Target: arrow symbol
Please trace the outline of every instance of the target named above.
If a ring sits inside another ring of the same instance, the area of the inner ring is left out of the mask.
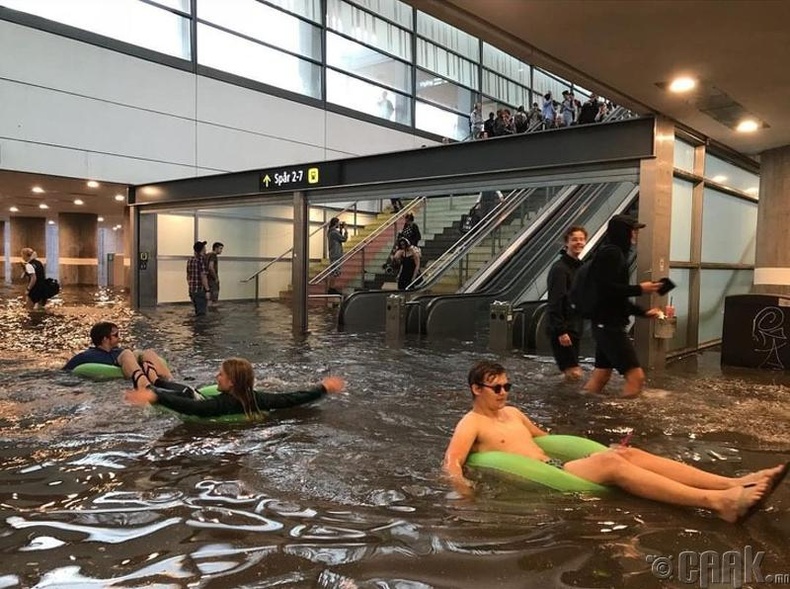
[[[271,180],[270,176],[268,174],[263,178],[263,182],[266,188],[267,186],[267,189]]]

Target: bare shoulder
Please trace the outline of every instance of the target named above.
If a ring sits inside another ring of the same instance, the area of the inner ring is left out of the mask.
[[[528,417],[521,411],[517,408],[513,406],[508,405],[503,408],[502,411],[508,418],[517,419],[521,420]]]

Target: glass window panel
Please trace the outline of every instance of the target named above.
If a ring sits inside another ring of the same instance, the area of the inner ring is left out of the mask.
[[[479,88],[477,72],[479,67],[475,64],[422,39],[417,39],[417,65],[461,84],[475,89]]]
[[[327,69],[327,101],[348,108],[374,116],[406,125],[411,125],[410,106],[410,100],[408,96],[401,95],[383,88],[343,74],[333,70]]]
[[[674,167],[681,170],[691,173],[694,173],[694,167],[695,147],[676,138],[674,145]]]
[[[157,4],[181,11],[187,13],[191,13],[191,0],[152,0]]]
[[[406,64],[386,56],[376,51],[327,31],[327,64],[331,66],[357,75],[378,83],[390,86],[407,93],[411,93],[411,68]]]
[[[413,12],[412,7],[397,0],[350,0],[350,1],[371,11],[410,30],[413,24],[412,17]]]
[[[703,344],[721,338],[722,332],[725,297],[730,295],[747,294],[751,291],[753,280],[753,270],[724,270],[702,269],[700,276],[700,318],[698,330],[699,343]]]
[[[198,60],[200,64],[291,91],[316,98],[320,98],[321,78],[321,66],[299,58],[216,29],[210,26],[198,23]]]
[[[327,0],[327,27],[368,45],[380,49],[407,61],[411,61],[411,33],[344,2],[340,0]]]
[[[417,97],[421,99],[441,105],[454,110],[462,112],[471,111],[474,103],[473,94],[471,90],[461,87],[433,74],[419,70],[417,70]]]
[[[547,74],[538,68],[533,68],[533,84],[532,89],[542,96],[548,92],[552,92],[552,98],[557,101],[562,101],[562,91],[569,90],[571,86],[562,80],[553,76]]]
[[[190,23],[188,19],[167,10],[135,0],[115,0],[111,3],[104,0],[72,0],[68,2],[61,0],[39,0],[35,3],[28,0],[0,0],[0,5],[88,31],[165,54],[185,59],[191,59],[190,35]]]
[[[460,141],[466,139],[469,135],[469,121],[468,116],[461,116],[427,104],[416,100],[416,128],[433,133],[441,136]]]
[[[673,181],[672,200],[670,254],[670,261],[691,261],[691,239],[693,184],[674,177]]]
[[[682,349],[689,346],[687,334],[688,327],[689,301],[690,269],[672,268],[669,273],[669,277],[677,286],[666,301],[674,306],[677,319],[677,327],[675,336],[668,342],[670,350]]]
[[[527,86],[530,84],[530,66],[499,49],[487,43],[483,43],[483,65],[496,73]]]
[[[306,18],[316,23],[322,23],[322,17],[321,0],[265,0],[265,2]]]
[[[714,156],[706,153],[704,177],[717,183],[746,193],[755,198],[758,198],[759,188],[759,176]]]
[[[572,90],[576,98],[584,102],[584,99],[588,99],[592,94],[592,92],[581,87],[575,84],[574,83]]]
[[[702,237],[702,261],[710,263],[735,263],[754,264],[757,217],[757,203],[748,201],[707,188],[704,191]]]
[[[422,12],[417,11],[417,34],[431,40],[441,46],[449,49],[477,63],[480,61],[479,39],[442,21]]]
[[[321,57],[321,30],[317,27],[274,8],[266,6],[255,0],[199,0],[198,5],[198,17],[228,29],[288,51],[320,61]]]
[[[483,92],[488,95],[494,97],[511,107],[525,106],[528,110],[530,103],[529,101],[530,97],[529,89],[519,85],[487,70],[483,70]]]

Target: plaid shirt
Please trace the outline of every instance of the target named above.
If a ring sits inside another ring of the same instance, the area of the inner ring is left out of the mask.
[[[203,278],[208,275],[204,257],[202,256],[192,256],[187,263],[187,278],[189,293],[204,291],[204,285]]]

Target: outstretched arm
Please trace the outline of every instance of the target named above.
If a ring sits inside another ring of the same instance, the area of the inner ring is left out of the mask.
[[[473,488],[473,483],[466,478],[463,473],[463,467],[477,437],[477,428],[474,421],[467,415],[458,422],[445,454],[443,469],[456,491],[465,496],[471,495]]]
[[[308,389],[286,393],[269,393],[257,392],[255,394],[259,409],[264,410],[279,409],[297,406],[311,402],[323,397],[326,393],[333,394],[338,393],[343,390],[345,383],[342,378],[335,376],[329,376],[324,379],[321,384]]]

